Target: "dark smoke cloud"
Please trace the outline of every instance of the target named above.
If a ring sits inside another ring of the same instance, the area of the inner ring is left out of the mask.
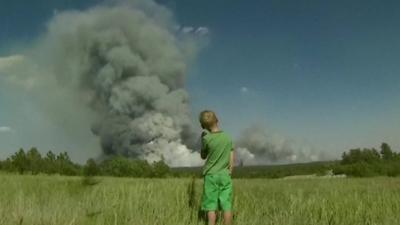
[[[170,166],[189,166],[200,165],[201,161],[198,153],[194,151],[198,136],[193,128],[189,103],[189,96],[184,87],[188,62],[195,57],[197,42],[190,36],[199,33],[202,37],[210,31],[202,26],[193,33],[194,28],[178,29],[171,12],[151,1],[136,1],[118,1],[83,11],[58,12],[48,25],[48,31],[36,41],[33,47],[21,55],[4,59],[0,65],[0,71],[6,71],[8,82],[21,86],[29,90],[35,97],[50,119],[63,122],[62,127],[74,134],[79,130],[90,130],[99,141],[103,157],[121,155],[153,161],[164,159]],[[263,164],[268,163],[309,161],[318,159],[312,148],[269,133],[264,128],[252,127],[243,131],[237,142],[238,158],[246,164]]]
[[[171,165],[191,165],[196,161],[197,154],[193,153],[184,145],[183,134],[191,124],[188,94],[184,88],[186,68],[185,56],[176,39],[173,32],[173,22],[167,10],[155,4],[127,4],[110,7],[98,7],[85,12],[63,13],[53,20],[49,26],[49,32],[44,43],[51,43],[51,56],[54,73],[58,76],[60,81],[65,82],[87,95],[87,103],[100,115],[100,119],[93,124],[93,133],[100,137],[103,152],[107,155],[122,155],[154,161],[163,158]]]
[[[196,165],[200,163],[200,156],[189,148],[194,142],[188,92],[184,88],[188,59],[193,58],[194,41],[179,39],[183,35],[177,35],[176,26],[171,13],[165,8],[158,5],[151,1],[120,1],[83,11],[58,12],[48,25],[48,30],[24,59],[39,68],[37,79],[42,79],[36,83],[46,83],[48,87],[55,85],[65,91],[66,95],[76,96],[83,107],[89,108],[92,119],[92,133],[99,137],[104,156],[121,155],[155,161],[164,158],[171,166]],[[66,104],[63,108],[70,106]]]

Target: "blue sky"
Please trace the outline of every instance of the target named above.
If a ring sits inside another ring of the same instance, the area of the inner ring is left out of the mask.
[[[193,75],[189,81],[195,103],[195,108],[199,109],[205,106],[218,109],[228,120],[225,125],[233,130],[238,130],[237,126],[244,126],[250,121],[254,123],[261,121],[278,132],[299,139],[305,139],[328,151],[341,151],[351,147],[379,145],[382,140],[399,147],[398,135],[400,125],[398,117],[400,110],[400,68],[397,61],[400,55],[400,32],[396,29],[400,26],[399,3],[387,1],[383,4],[379,1],[311,1],[269,1],[230,1],[228,5],[225,1],[217,1],[189,3],[169,3],[176,12],[179,21],[189,24],[197,24],[209,27],[211,31],[211,41],[201,54]],[[242,86],[248,87],[248,93],[239,93]]]
[[[263,124],[275,132],[294,139],[307,141],[322,151],[332,152],[337,155],[351,147],[377,147],[383,140],[400,150],[400,118],[400,67],[398,63],[400,56],[400,15],[398,11],[400,5],[398,1],[283,1],[218,1],[212,0],[196,1],[192,0],[186,1],[160,0],[159,2],[172,10],[179,24],[185,26],[206,27],[210,30],[207,43],[201,50],[196,60],[190,68],[187,84],[192,98],[193,112],[196,113],[205,108],[215,109],[221,117],[223,127],[235,135],[239,134],[241,129],[253,124]],[[87,8],[101,1],[41,0],[29,2],[20,0],[10,1],[0,0],[0,57],[13,54],[44,31],[46,23],[53,15],[55,10],[80,9]],[[2,89],[0,93],[0,126],[7,126],[7,118],[17,110],[33,110],[34,106],[14,104],[25,100],[14,91]],[[13,152],[20,138],[17,131],[11,139],[0,136],[0,150]]]

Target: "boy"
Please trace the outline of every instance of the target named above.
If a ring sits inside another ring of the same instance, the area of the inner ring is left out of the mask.
[[[215,113],[208,110],[206,110],[200,113],[199,120],[202,128],[206,130],[202,134],[202,139],[201,158],[206,160],[203,170],[204,182],[204,186],[202,204],[202,210],[207,211],[208,223],[210,225],[214,225],[216,222],[216,212],[220,207],[224,213],[224,224],[227,225],[231,224],[232,218],[232,182],[231,178],[234,162],[234,156],[232,140],[227,134],[219,129],[218,124],[218,120]]]

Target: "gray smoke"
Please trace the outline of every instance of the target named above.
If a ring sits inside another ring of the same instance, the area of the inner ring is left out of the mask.
[[[65,12],[57,14],[48,26],[48,32],[38,41],[37,45],[31,53],[33,61],[41,68],[46,68],[46,73],[56,77],[57,85],[61,88],[70,90],[79,96],[82,105],[89,106],[93,114],[92,132],[100,138],[101,147],[105,156],[121,155],[153,161],[163,159],[172,166],[198,165],[200,157],[188,147],[194,144],[188,94],[184,88],[187,60],[192,57],[188,52],[193,52],[193,46],[182,40],[178,40],[175,29],[176,25],[169,11],[151,1],[126,2],[97,7],[84,11]]]
[[[202,27],[197,29],[179,26],[175,22],[169,10],[149,0],[136,0],[119,2],[97,7],[84,11],[73,11],[57,13],[48,25],[48,31],[38,39],[32,48],[20,55],[0,60],[0,71],[7,75],[7,81],[25,88],[36,100],[49,119],[60,122],[59,126],[68,131],[72,141],[79,139],[81,143],[94,136],[98,137],[103,157],[121,155],[152,161],[163,159],[171,166],[193,166],[202,164],[199,155],[194,150],[198,135],[194,132],[189,105],[189,97],[184,86],[188,61],[194,57],[196,46],[191,38],[184,38],[189,34],[205,34],[209,31]],[[243,131],[237,143],[238,158],[245,164],[259,164],[283,162],[300,162],[320,159],[312,148],[267,132],[264,128],[252,127]],[[91,148],[99,148],[93,144]],[[92,134],[84,133],[91,130]],[[179,28],[183,35],[179,35]]]
[[[247,165],[253,165],[271,163],[283,163],[304,162],[320,160],[321,159],[321,155],[307,143],[302,143],[289,139],[268,131],[265,127],[258,126],[254,126],[243,130],[236,144],[237,148],[237,157],[240,163]]]

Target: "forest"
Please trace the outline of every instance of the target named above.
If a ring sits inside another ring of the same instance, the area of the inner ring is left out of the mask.
[[[132,159],[121,156],[117,156],[102,160],[88,159],[84,165],[73,162],[66,151],[56,154],[50,151],[43,156],[37,148],[33,147],[27,151],[21,148],[11,156],[4,160],[0,161],[0,170],[13,173],[24,174],[55,174],[71,176],[103,176],[126,177],[160,178],[167,177],[201,177],[201,167],[170,168],[163,160],[156,162],[150,163],[144,160]],[[374,148],[360,148],[352,149],[342,153],[341,160],[275,165],[243,166],[236,166],[233,176],[235,178],[280,178],[289,176],[304,175],[313,175],[322,176],[343,174],[347,176],[354,177],[393,176],[400,176],[400,153],[393,150],[388,143],[382,143],[379,150]]]

